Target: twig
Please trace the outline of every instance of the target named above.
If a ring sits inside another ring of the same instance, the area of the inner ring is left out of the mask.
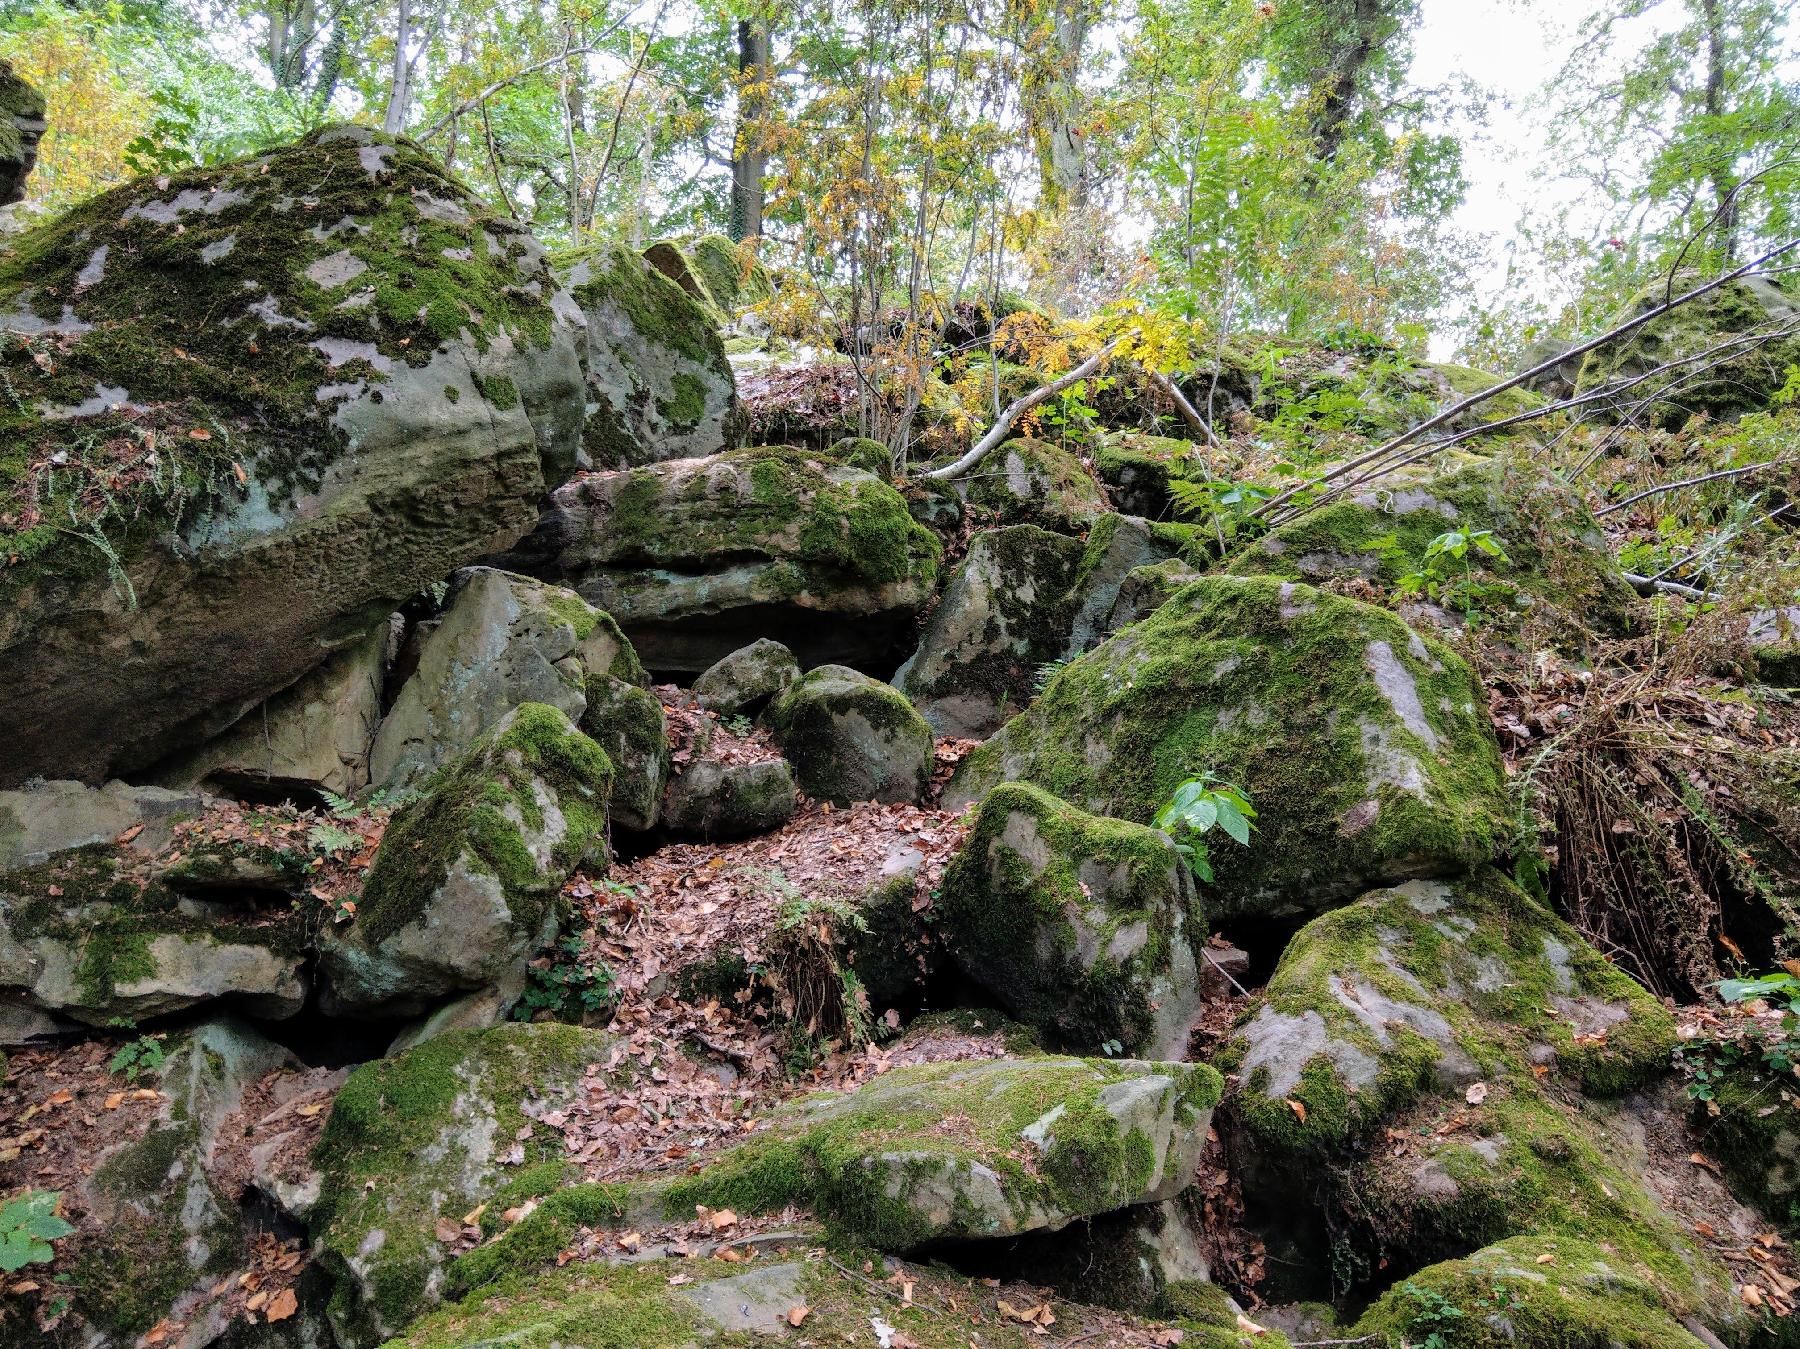
[[[1718,602],[1722,596],[1698,588],[1674,582],[1627,572],[1622,574],[1623,579],[1642,594],[1663,593],[1672,594],[1702,602]]]
[[[1017,419],[1032,408],[1091,375],[1112,352],[1126,340],[1123,335],[1114,339],[1062,377],[1023,396],[1007,406],[996,423],[972,449],[951,464],[941,468],[928,471],[923,477],[941,481],[956,478],[975,466],[1003,441]]]
[[[827,1262],[842,1273],[874,1290],[882,1293],[907,1306],[916,1308],[925,1312],[929,1315],[938,1316],[939,1312],[927,1304],[906,1299],[901,1292],[884,1283],[876,1281],[849,1268],[830,1256],[825,1256]]]
[[[1226,979],[1242,994],[1247,998],[1251,996],[1250,991],[1240,983],[1202,946],[1201,952],[1217,971]]]
[[[1201,433],[1209,447],[1217,448],[1218,442],[1210,426],[1170,377],[1158,371],[1149,370],[1150,377],[1173,401],[1179,414],[1188,425]]]
[[[1597,518],[1626,508],[1649,497],[1711,482],[1745,476],[1762,470],[1800,463],[1800,455],[1786,457],[1663,484],[1644,490],[1594,512]]]

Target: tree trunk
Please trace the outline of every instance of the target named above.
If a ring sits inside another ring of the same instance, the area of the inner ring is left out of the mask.
[[[1334,57],[1321,75],[1317,88],[1321,100],[1314,122],[1314,135],[1322,162],[1334,161],[1357,108],[1364,71],[1393,30],[1382,0],[1353,0],[1345,31],[1337,35]]]
[[[1728,56],[1724,21],[1720,0],[1701,0],[1700,6],[1705,30],[1707,67],[1703,106],[1710,125],[1707,140],[1719,142],[1718,120],[1726,113],[1725,81]],[[1711,179],[1715,196],[1721,260],[1727,268],[1735,262],[1739,245],[1739,225],[1736,195],[1739,183],[1731,168],[1732,160],[1721,145],[1713,160]]]
[[[411,77],[411,60],[408,54],[412,39],[412,12],[410,0],[399,0],[395,49],[389,94],[383,122],[383,130],[390,135],[398,135],[404,129],[410,95]]]
[[[1091,0],[1055,0],[1046,25],[1026,40],[1045,44],[1041,73],[1026,80],[1027,113],[1039,160],[1041,201],[1048,210],[1061,211],[1084,206],[1088,195],[1084,138],[1080,129],[1083,101],[1078,80],[1086,39],[1093,18]]]
[[[741,86],[734,150],[731,212],[733,237],[740,241],[762,235],[767,157],[762,147],[773,73],[771,62],[771,37],[766,20],[745,20],[738,23],[739,67]]]

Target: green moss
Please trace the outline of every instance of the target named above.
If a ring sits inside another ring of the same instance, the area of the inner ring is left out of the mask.
[[[793,765],[797,782],[808,795],[843,805],[870,799],[918,801],[926,794],[932,762],[933,742],[931,728],[902,692],[845,666],[819,666],[794,683],[771,704],[765,716],[776,742]]]
[[[472,1344],[506,1343],[524,1349],[554,1349],[577,1343],[585,1349],[680,1349],[699,1340],[702,1322],[695,1307],[670,1292],[668,1273],[655,1264],[635,1267],[578,1264],[528,1280],[516,1276],[499,1279],[458,1304],[422,1319],[394,1342],[395,1349],[459,1349]],[[717,1262],[695,1261],[682,1269],[688,1275],[713,1272]]]
[[[358,909],[356,931],[373,946],[423,913],[457,861],[498,879],[518,931],[537,931],[559,894],[561,884],[604,835],[614,771],[603,749],[574,729],[559,711],[541,704],[523,704],[501,727],[432,778],[422,793],[393,816],[371,868]],[[565,819],[565,833],[552,847],[552,866],[541,868],[521,834],[521,826],[540,829],[543,822],[532,785],[548,787]]]
[[[388,364],[423,365],[447,343],[466,339],[480,352],[502,337],[525,349],[547,346],[553,330],[546,271],[527,232],[481,207],[438,163],[413,144],[328,127],[290,146],[224,166],[192,169],[115,188],[20,236],[0,261],[0,308],[22,310],[70,333],[0,337],[0,371],[12,396],[0,402],[0,555],[0,602],[45,578],[68,581],[103,575],[167,534],[189,531],[216,513],[266,499],[278,505],[318,488],[348,443],[323,388],[382,382]],[[131,405],[62,420],[40,410],[88,405],[99,388],[123,388]],[[307,270],[340,251],[354,275],[337,285],[322,284]],[[328,364],[328,343],[370,353]],[[184,297],[180,306],[146,302],[173,289]],[[53,450],[63,471],[40,471]],[[364,155],[384,166],[379,176],[364,169]]]
[[[671,765],[666,716],[658,698],[649,690],[610,676],[590,674],[586,686],[587,705],[580,722],[581,730],[605,751],[614,768],[609,803],[609,816],[630,827],[644,829],[654,821]]]
[[[633,1196],[628,1186],[609,1184],[571,1184],[557,1189],[535,1177],[527,1186],[516,1181],[490,1198],[483,1219],[484,1232],[508,1207],[530,1197],[545,1196],[532,1212],[485,1244],[463,1254],[449,1270],[448,1295],[455,1299],[512,1275],[527,1273],[552,1264],[558,1254],[574,1242],[581,1229],[611,1226],[627,1215]],[[564,1173],[567,1164],[556,1163]]]
[[[601,245],[559,254],[552,260],[559,274],[580,276],[571,289],[582,309],[592,310],[609,303],[621,310],[640,335],[693,361],[716,365],[724,361],[718,331],[680,287],[623,245]],[[585,263],[584,272],[575,271]]]
[[[1714,1071],[1712,1108],[1696,1102],[1693,1120],[1707,1154],[1719,1160],[1735,1194],[1774,1221],[1791,1229],[1800,1227],[1800,1087],[1757,1061],[1744,1061]]]
[[[956,956],[1022,1020],[1070,1046],[1095,1052],[1110,1041],[1133,1053],[1146,1052],[1157,1042],[1159,1002],[1178,996],[1167,982],[1179,948],[1205,932],[1204,916],[1179,858],[1162,832],[1124,821],[1089,815],[1027,784],[1004,784],[987,795],[968,837],[944,876],[937,911]]]
[[[954,805],[976,799],[1000,781],[1028,781],[1085,810],[1147,824],[1182,781],[1210,770],[1246,789],[1260,814],[1253,846],[1214,845],[1208,905],[1224,912],[1308,912],[1393,876],[1415,874],[1427,864],[1447,871],[1485,861],[1503,836],[1507,807],[1485,698],[1467,664],[1447,647],[1414,632],[1390,612],[1309,588],[1265,578],[1196,580],[1151,615],[1060,670],[1033,705],[963,761],[945,798]]]
[[[1026,438],[1011,440],[994,451],[987,460],[972,470],[964,491],[969,506],[999,524],[1030,523],[1061,532],[1079,532],[1108,509],[1105,494],[1080,460],[1068,451],[1044,441]]]
[[[503,375],[492,376],[476,375],[475,383],[483,395],[493,407],[501,411],[508,411],[518,406],[521,400],[517,387],[512,379]]]

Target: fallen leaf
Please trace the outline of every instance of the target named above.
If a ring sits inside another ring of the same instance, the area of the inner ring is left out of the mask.
[[[1236,1316],[1236,1328],[1241,1332],[1259,1336],[1268,1333],[1266,1328],[1259,1325],[1240,1312]]]
[[[739,1220],[736,1214],[728,1209],[712,1212],[708,1220],[714,1231],[724,1231],[738,1225]]]
[[[1470,1105],[1481,1105],[1487,1097],[1489,1089],[1486,1083],[1478,1081],[1470,1085],[1465,1092],[1465,1099]]]
[[[272,1323],[292,1317],[297,1312],[297,1298],[293,1289],[282,1289],[269,1301],[265,1314],[265,1320]]]
[[[462,1226],[476,1226],[488,1205],[484,1202],[463,1216],[461,1222]]]
[[[122,1090],[108,1094],[103,1103],[103,1108],[107,1110],[116,1110],[126,1096]]]
[[[800,1327],[811,1313],[811,1308],[801,1305],[797,1305],[790,1308],[786,1314],[786,1320],[791,1327]]]
[[[1555,1258],[1553,1254],[1547,1253],[1539,1255],[1536,1259],[1535,1263],[1539,1265],[1547,1265],[1553,1263]]]
[[[1716,1175],[1721,1174],[1719,1165],[1697,1151],[1689,1155],[1691,1164],[1707,1169]]]
[[[309,1118],[317,1116],[325,1109],[325,1103],[314,1103],[296,1107],[295,1113],[300,1116]]]
[[[1294,1113],[1299,1121],[1304,1123],[1307,1117],[1307,1111],[1303,1102],[1288,1097],[1284,1102]]]

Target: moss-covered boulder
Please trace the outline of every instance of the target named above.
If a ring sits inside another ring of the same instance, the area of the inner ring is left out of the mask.
[[[1792,688],[1800,687],[1800,606],[1789,606],[1785,608],[1756,610],[1746,616],[1746,641],[1757,677],[1770,685]]]
[[[666,1185],[659,1195],[670,1214],[690,1214],[695,1203],[760,1213],[807,1207],[851,1236],[884,1250],[905,1251],[935,1240],[988,1238],[1061,1227],[1083,1217],[1175,1196],[1190,1184],[1221,1080],[1205,1065],[1063,1058],[925,1064],[895,1069],[845,1094],[816,1094],[776,1110],[765,1132],[723,1156],[698,1174]]]
[[[1071,451],[1042,440],[1022,438],[1005,442],[974,468],[962,486],[970,509],[998,524],[1032,523],[1057,532],[1082,533],[1091,522],[1110,508],[1105,493],[1085,466]]]
[[[152,1018],[221,1002],[261,1018],[278,1019],[295,1015],[307,1001],[310,915],[298,909],[291,896],[303,893],[308,856],[281,853],[289,893],[247,895],[248,887],[183,887],[177,870],[158,871],[147,854],[127,844],[105,843],[57,853],[46,862],[0,875],[0,988],[16,992],[43,1011],[91,1025]]]
[[[770,298],[774,290],[767,270],[755,256],[751,245],[738,245],[724,235],[712,234],[691,240],[675,239],[659,240],[644,249],[643,256],[656,270],[680,287],[689,297],[706,307],[720,324],[729,325],[739,308]]]
[[[529,701],[554,707],[572,720],[581,718],[587,704],[587,680],[593,676],[613,676],[641,685],[644,674],[630,645],[611,618],[569,591],[489,567],[466,568],[455,575],[444,612],[420,647],[417,668],[401,688],[374,741],[370,756],[372,780],[391,789],[413,786],[443,763],[462,753],[515,708]]]
[[[1784,386],[1789,367],[1800,361],[1800,337],[1791,330],[1800,316],[1800,301],[1770,278],[1747,277],[1723,286],[1620,338],[1586,354],[1575,388],[1581,395],[1617,390],[1617,397],[1600,404],[1620,416],[1677,429],[1698,412],[1720,420],[1768,407],[1772,395]],[[1663,304],[1669,288],[1659,280],[1638,293],[1614,319],[1614,324]],[[1750,342],[1646,380],[1654,370],[1685,357],[1694,357],[1737,338],[1780,332],[1776,341]],[[1692,274],[1676,280],[1675,293],[1691,288],[1701,278]]]
[[[962,971],[992,994],[1003,1008],[1066,1049],[1172,1059],[1184,1058],[1190,1024],[1201,998],[1196,949],[1206,930],[1192,875],[1166,835],[1140,825],[1086,814],[1027,784],[1004,784],[987,795],[962,848],[944,875],[936,910],[948,944]]]
[[[389,823],[367,878],[351,927],[324,933],[320,958],[323,1008],[334,1015],[412,1015],[445,998],[488,986],[523,985],[525,960],[553,936],[560,919],[560,889],[578,865],[606,863],[606,811],[614,774],[605,752],[553,707],[528,703],[514,710],[463,756],[441,770]]]
[[[573,463],[582,406],[575,328],[537,244],[522,227],[486,209],[419,147],[359,127],[333,127],[252,159],[132,182],[21,235],[0,259],[0,370],[12,392],[0,417],[0,720],[15,730],[0,747],[0,786],[48,772],[90,780],[144,766],[223,727],[365,633],[419,588],[521,536],[547,477]]]
[[[637,253],[621,245],[603,245],[559,256],[556,270],[586,320],[584,367],[587,389],[587,413],[581,439],[586,456],[596,468],[616,468],[715,453],[740,445],[746,424],[714,314]]]
[[[1502,835],[1506,806],[1499,756],[1478,682],[1463,660],[1440,643],[1415,633],[1390,612],[1298,584],[1263,578],[1215,577],[1195,581],[1149,617],[1060,669],[1034,705],[962,762],[944,797],[953,808],[976,800],[1002,781],[1027,781],[1085,810],[1147,824],[1183,781],[1211,770],[1247,791],[1260,816],[1251,847],[1214,846],[1209,908],[1231,913],[1313,913],[1372,884],[1461,871],[1490,857]]]
[[[98,789],[64,779],[33,783],[19,790],[0,792],[0,873],[41,864],[58,852],[106,843],[135,829],[130,840],[141,854],[154,852],[169,841],[177,824],[200,814],[208,805],[201,794],[150,786],[133,786],[116,781]]]
[[[726,761],[714,752],[714,732],[711,723],[703,723],[688,761],[670,781],[662,803],[660,821],[667,830],[708,839],[737,839],[771,832],[787,822],[798,808],[798,792],[792,767],[784,758],[774,757],[748,761]]]
[[[214,1343],[224,1333],[231,1311],[208,1295],[221,1280],[247,1267],[254,1231],[230,1186],[220,1178],[214,1162],[231,1141],[220,1132],[258,1079],[293,1060],[245,1023],[221,1019],[171,1038],[156,1085],[163,1097],[144,1130],[100,1157],[64,1202],[78,1219],[78,1234],[62,1249],[71,1296],[71,1320],[60,1332],[83,1344],[128,1349],[167,1316],[187,1323],[190,1344]]]
[[[1436,1264],[1399,1283],[1372,1306],[1352,1332],[1388,1349],[1427,1343],[1446,1349],[1514,1349],[1520,1345],[1553,1345],[1560,1349],[1700,1349],[1722,1342],[1669,1299],[1652,1274],[1621,1259],[1618,1251],[1571,1237],[1526,1236],[1489,1246],[1466,1258]]]
[[[702,673],[693,683],[692,690],[696,700],[703,709],[724,716],[750,715],[756,713],[801,677],[800,667],[792,652],[782,644],[768,639],[759,640],[726,656]]]
[[[1112,431],[1103,436],[1094,453],[1094,470],[1118,511],[1154,520],[1168,520],[1175,514],[1175,503],[1169,484],[1172,479],[1185,479],[1193,471],[1197,456],[1206,451],[1193,441],[1130,431]]]
[[[1112,610],[1105,620],[1106,630],[1113,632],[1148,617],[1186,586],[1200,577],[1201,573],[1179,557],[1133,568],[1123,579],[1115,596]]]
[[[557,1170],[564,1165],[562,1135],[536,1120],[584,1086],[611,1057],[614,1037],[565,1025],[542,1022],[451,1033],[354,1071],[338,1094],[313,1158],[324,1176],[320,1197],[309,1218],[315,1260],[323,1265],[334,1285],[328,1312],[339,1343],[347,1349],[367,1349],[388,1339],[441,1298],[448,1253],[436,1232],[441,1219],[461,1230],[462,1218],[521,1168]]]
[[[840,466],[823,455],[776,448],[760,448],[587,476],[558,489],[538,530],[515,554],[521,569],[562,582],[614,616],[651,670],[698,674],[726,655],[763,636],[783,641],[807,664],[836,659],[882,660],[934,590],[942,548],[935,536],[913,521],[898,491],[865,472]]]
[[[1735,1193],[1771,1221],[1791,1228],[1800,1227],[1800,1082],[1759,1059],[1748,1058],[1711,1066],[1709,1103],[1694,1103],[1694,1125],[1704,1151],[1720,1163]]]
[[[896,689],[846,666],[824,665],[809,672],[771,705],[766,716],[776,742],[794,766],[800,788],[811,796],[841,805],[861,801],[919,801],[928,789],[933,763],[932,730],[907,698]]]
[[[609,823],[642,833],[656,825],[662,796],[669,779],[671,760],[665,709],[655,693],[636,682],[608,673],[589,673],[586,684],[586,707],[579,720],[580,729],[604,750],[614,769],[609,807]]]
[[[0,208],[24,199],[24,182],[36,164],[38,144],[46,129],[45,102],[41,93],[16,73],[9,63],[0,60]]]
[[[1274,575],[1314,583],[1361,579],[1398,593],[1403,578],[1412,577],[1415,600],[1442,624],[1468,619],[1510,628],[1535,616],[1548,633],[1578,644],[1596,634],[1622,632],[1636,603],[1636,595],[1623,580],[1599,526],[1580,495],[1548,469],[1512,455],[1470,459],[1445,471],[1397,474],[1380,485],[1307,513],[1236,552],[1224,565],[1233,573]],[[1446,558],[1428,564],[1426,554],[1434,539],[1453,531],[1488,531],[1501,556],[1471,545],[1465,562]]]
[[[155,779],[170,786],[258,796],[286,792],[308,800],[326,792],[350,798],[368,784],[370,750],[380,723],[391,628],[385,619],[354,644],[334,654],[299,681],[251,711],[228,730],[195,749],[178,754],[155,770]]]
[[[1028,524],[975,534],[927,623],[918,648],[895,675],[894,684],[910,698],[935,732],[944,736],[978,738],[988,736],[1032,701],[1042,666],[1062,656],[1068,593],[1084,549],[1078,540]]]

